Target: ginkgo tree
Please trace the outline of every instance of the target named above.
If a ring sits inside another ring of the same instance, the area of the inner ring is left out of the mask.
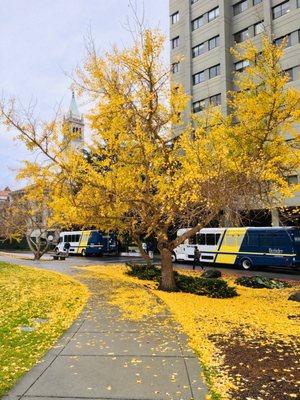
[[[136,37],[131,46],[120,50],[116,47],[101,56],[92,47],[76,81],[78,92],[89,98],[92,107],[87,115],[92,131],[92,143],[86,146],[88,158],[79,151],[65,146],[66,138],[71,142],[71,132],[64,131],[64,140],[59,141],[59,125],[56,121],[39,126],[21,117],[14,106],[2,106],[2,117],[7,125],[18,129],[20,138],[33,148],[39,148],[49,159],[49,164],[38,171],[40,175],[44,169],[51,197],[48,203],[53,223],[70,224],[115,230],[120,233],[129,232],[133,237],[152,236],[156,238],[161,256],[162,274],[160,288],[164,290],[176,290],[172,261],[172,252],[176,247],[219,216],[222,211],[246,207],[247,203],[274,204],[292,193],[293,188],[287,185],[285,176],[299,167],[299,153],[296,146],[297,136],[292,127],[299,119],[299,92],[286,86],[288,79],[279,66],[284,46],[275,47],[266,36],[262,41],[262,52],[249,41],[234,52],[237,59],[249,59],[249,67],[236,77],[237,91],[228,94],[231,113],[224,115],[219,107],[209,107],[197,116],[193,116],[191,123],[185,124],[181,118],[189,100],[182,87],[171,80],[172,71],[162,60],[164,37],[156,30],[144,29]],[[174,233],[180,227],[190,227],[188,231],[178,238]],[[27,166],[28,175],[34,182],[36,167]],[[285,141],[284,133],[289,132],[293,140]],[[176,126],[182,133],[174,137],[174,130]]]

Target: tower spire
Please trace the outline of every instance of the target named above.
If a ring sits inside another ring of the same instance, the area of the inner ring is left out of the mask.
[[[76,118],[81,119],[81,116],[78,109],[77,102],[76,103],[75,94],[73,90],[72,92],[72,96],[69,109],[69,113],[71,117],[75,117]]]
[[[73,138],[70,143],[73,148],[82,148],[84,144],[84,121],[83,117],[80,113],[77,104],[74,91],[72,91],[72,95],[68,113],[65,115],[64,120],[64,124],[67,124],[68,128],[72,134]]]

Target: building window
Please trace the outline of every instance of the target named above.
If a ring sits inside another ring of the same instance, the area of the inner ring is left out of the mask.
[[[215,19],[219,16],[219,7],[217,7],[212,10],[208,12],[208,22],[210,22]]]
[[[265,21],[263,21],[256,23],[254,26],[254,34],[255,36],[258,35],[264,31],[264,26],[263,22]]]
[[[261,0],[253,0],[253,6],[255,6],[261,3],[263,1]]]
[[[209,101],[212,106],[216,106],[221,105],[221,94],[217,94],[212,96],[209,98]]]
[[[276,19],[284,15],[290,11],[289,8],[289,0],[288,0],[272,8],[272,11],[273,19]]]
[[[192,48],[192,57],[194,58],[204,53],[205,51],[205,44],[203,43],[201,44],[200,44]]]
[[[174,24],[178,22],[179,20],[179,12],[176,12],[172,14],[171,17],[171,23]]]
[[[233,14],[234,16],[239,14],[246,10],[248,7],[248,0],[243,0],[233,5]]]
[[[204,23],[204,19],[203,15],[199,17],[192,21],[192,29],[193,31],[197,29],[203,25]]]
[[[220,75],[220,64],[214,66],[209,68],[209,79],[211,79],[219,75]]]
[[[294,80],[294,69],[292,68],[290,68],[284,71],[287,76],[288,76],[288,80],[289,82]]]
[[[221,105],[221,94],[217,94],[210,97],[209,98],[194,102],[193,105],[193,112],[196,113],[203,111],[208,105],[209,104],[214,107],[215,106],[217,106]]]
[[[200,83],[204,82],[205,78],[204,70],[200,72],[193,75],[193,85],[196,85]]]
[[[199,0],[191,0],[191,4],[193,4],[197,2]]]
[[[249,61],[247,60],[241,60],[243,61],[236,62],[235,65],[235,70],[241,72],[246,68],[249,66]]]
[[[283,36],[275,39],[274,42],[275,45],[277,46],[281,45],[284,40],[287,40],[286,45],[286,47],[290,47],[291,45],[291,34],[290,34]]]
[[[176,37],[171,40],[171,45],[172,49],[174,49],[178,47],[179,45],[179,36]]]
[[[179,72],[179,62],[175,62],[177,63],[173,63],[172,66],[172,73],[174,74],[178,72]]]
[[[219,46],[219,36],[219,35],[212,38],[208,41],[208,49],[210,50],[214,49],[214,48]]]
[[[199,100],[201,101],[197,101],[193,103],[193,112],[196,113],[200,112],[204,109],[206,105],[206,101],[204,100]]]
[[[249,38],[248,28],[245,29],[240,31],[234,34],[234,39],[236,43],[240,43],[244,41]]]

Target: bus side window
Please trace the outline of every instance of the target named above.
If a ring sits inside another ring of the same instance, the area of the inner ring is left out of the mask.
[[[207,234],[206,235],[206,245],[210,245],[211,246],[216,244],[216,241],[215,234],[211,234],[209,233]]]
[[[197,244],[201,245],[205,245],[206,244],[205,235],[206,234],[200,233],[198,236],[197,240]]]
[[[258,244],[258,235],[255,235],[255,234],[251,232],[247,234],[247,242],[249,246],[257,246]]]
[[[272,247],[273,245],[273,235],[269,234],[261,234],[259,238],[260,244],[263,247]]]
[[[273,246],[278,248],[282,248],[284,246],[288,246],[290,243],[290,241],[287,234],[281,233],[276,234],[276,232],[273,236]]]

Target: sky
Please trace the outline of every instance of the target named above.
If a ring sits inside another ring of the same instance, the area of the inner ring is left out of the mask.
[[[0,0],[0,96],[6,98],[14,97],[18,99],[25,105],[32,100],[37,103],[36,108],[37,115],[42,118],[49,118],[58,106],[67,111],[71,97],[70,87],[71,79],[67,76],[85,59],[85,39],[91,31],[100,52],[110,49],[113,44],[120,46],[130,43],[130,35],[125,27],[127,19],[131,13],[128,4],[129,0]],[[15,176],[23,160],[32,157],[20,142],[14,139],[15,132],[8,132],[5,127],[0,125],[0,190],[9,185],[13,189],[20,187],[20,183],[15,181]],[[144,12],[146,23],[153,27],[159,27],[167,36],[169,27],[168,0],[133,0],[136,4],[139,12]]]

